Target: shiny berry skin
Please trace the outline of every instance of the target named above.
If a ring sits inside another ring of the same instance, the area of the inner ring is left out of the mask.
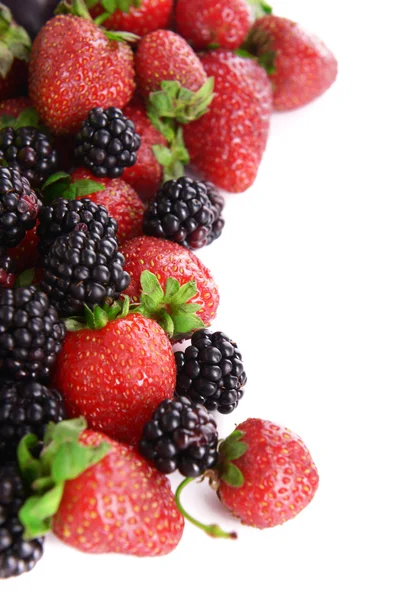
[[[244,524],[261,529],[277,526],[294,517],[310,503],[318,487],[319,477],[309,452],[301,438],[290,430],[268,421],[252,418],[237,426],[235,431],[240,431],[245,434],[240,441],[248,445],[247,451],[239,458],[232,461],[235,466],[240,469],[244,477],[244,484],[240,487],[234,487],[221,480],[218,494],[221,501]]]
[[[8,249],[0,246],[0,287],[7,288],[13,288],[15,281],[15,262],[10,258]]]
[[[159,556],[167,554],[174,550],[181,539],[184,527],[184,520],[177,508],[168,478],[153,467],[132,447],[115,442],[100,432],[86,430],[79,440],[85,445],[99,445],[102,441],[111,445],[110,451],[100,462],[88,469],[74,480],[66,482],[61,504],[52,522],[52,528],[55,535],[67,544],[81,551],[89,553],[119,553],[140,556]]]
[[[35,193],[27,180],[19,172],[19,170],[5,167],[0,167],[0,246],[11,247],[17,246],[23,239],[26,232],[34,227],[39,209],[39,202]]]
[[[157,29],[167,29],[170,21],[173,7],[173,0],[140,0],[138,7],[132,3],[127,12],[117,9],[111,15],[104,23],[104,27],[111,30],[126,31],[133,33],[141,37]],[[90,11],[94,18],[104,13],[103,7],[97,5]]]
[[[140,437],[144,425],[150,418],[157,405],[163,400],[173,395],[176,379],[176,367],[171,345],[165,333],[156,322],[139,314],[131,314],[123,318],[117,319],[108,323],[103,329],[68,332],[54,372],[53,385],[63,394],[68,417],[85,416],[91,428],[102,431],[111,437],[125,443],[132,443]]]
[[[153,413],[152,418],[144,427],[139,446],[139,450],[143,456],[152,461],[158,470],[166,474],[171,473],[178,469],[181,474],[186,477],[197,477],[215,465],[217,458],[217,451],[218,435],[216,423],[212,416],[203,407],[194,407],[188,398],[180,396],[162,402]]]

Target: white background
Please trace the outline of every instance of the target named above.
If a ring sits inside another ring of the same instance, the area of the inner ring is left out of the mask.
[[[399,429],[398,425],[400,337],[399,236],[399,98],[395,86],[399,78],[398,13],[395,0],[375,2],[308,0],[275,1],[275,13],[295,19],[324,39],[338,57],[340,74],[335,86],[315,103],[297,111],[273,116],[268,148],[255,185],[246,194],[228,197],[223,238],[198,254],[213,273],[221,291],[220,311],[214,329],[223,329],[238,342],[244,356],[249,381],[240,408],[230,416],[219,420],[222,435],[249,416],[262,417],[281,423],[301,435],[311,451],[320,473],[320,488],[310,506],[294,520],[272,530],[259,531],[236,525],[205,485],[186,490],[183,499],[192,512],[205,521],[218,521],[222,526],[239,531],[238,541],[213,540],[187,523],[181,544],[169,557],[144,559],[120,556],[85,556],[49,537],[44,558],[30,575],[0,583],[0,599],[83,599],[186,598],[244,598],[328,600],[378,599],[400,600],[399,565]]]

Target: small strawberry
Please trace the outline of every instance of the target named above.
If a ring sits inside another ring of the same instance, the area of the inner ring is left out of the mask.
[[[191,91],[196,92],[205,84],[207,77],[204,69],[198,57],[184,39],[174,32],[165,30],[157,30],[143,37],[139,42],[135,59],[138,89],[146,100],[151,92],[160,91],[162,81],[175,81]]]
[[[216,316],[219,300],[219,293],[211,273],[193,252],[176,243],[148,236],[135,238],[124,244],[120,249],[126,260],[124,269],[131,275],[131,282],[125,292],[135,302],[139,301],[142,289],[141,274],[148,269],[156,276],[164,291],[169,277],[175,278],[182,287],[191,281],[195,282],[197,290],[190,298],[188,306],[193,308],[204,323],[197,327],[209,326]],[[186,314],[191,309],[185,308]],[[162,304],[162,298],[158,301]]]
[[[91,13],[95,18],[105,13],[111,15],[103,22],[107,29],[121,31],[127,31],[142,37],[147,34],[158,29],[166,29],[170,22],[173,6],[173,0],[113,0],[110,4],[110,0],[86,0],[87,6],[91,8]]]
[[[200,171],[203,177],[218,186],[230,192],[243,192],[254,182],[268,138],[272,96],[271,87],[266,72],[253,60],[239,56],[228,51],[213,51],[202,55],[201,59],[207,75],[215,77],[214,98],[207,113],[199,119],[184,126],[184,140],[193,165]]]
[[[13,19],[10,9],[0,2],[0,101],[19,95],[25,91],[27,82],[27,61],[28,63],[31,47],[31,41],[25,29],[17,24]]]
[[[158,556],[167,554],[175,549],[182,536],[185,521],[177,509],[168,479],[152,467],[132,448],[114,441],[103,434],[86,429],[85,419],[77,419],[48,425],[40,458],[34,458],[31,451],[37,447],[37,437],[29,434],[20,443],[18,457],[23,478],[33,493],[25,502],[19,514],[20,520],[24,527],[26,539],[42,536],[51,530],[65,543],[81,551],[89,553],[120,553],[139,556]]]
[[[300,107],[310,102],[325,92],[335,81],[337,74],[337,62],[333,54],[320,39],[304,30],[300,25],[288,19],[269,14],[262,17],[255,22],[244,45],[244,49],[258,57],[260,63],[266,68],[273,86],[273,104],[275,110],[287,110]]]
[[[29,98],[23,97],[19,97],[15,98],[11,98],[0,103],[0,117],[9,117],[16,118],[26,109],[32,106]]]
[[[236,49],[243,43],[249,31],[252,19],[250,7],[246,0],[178,0],[176,4],[175,15],[177,31],[183,37],[197,50],[206,50],[211,47],[225,49]]]
[[[91,19],[81,0],[74,0],[70,9],[63,1],[57,8],[58,15],[46,23],[34,41],[29,68],[29,85],[30,97],[44,124],[55,134],[68,134],[76,132],[91,108],[100,106],[106,108],[113,106],[120,109],[128,103],[135,89],[134,76],[134,61],[132,51],[119,35],[100,29]],[[73,14],[61,14],[71,10]]]

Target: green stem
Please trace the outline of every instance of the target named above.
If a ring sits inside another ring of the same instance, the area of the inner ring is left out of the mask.
[[[222,530],[217,524],[205,525],[200,522],[192,517],[182,506],[180,497],[183,490],[188,484],[196,479],[188,477],[181,482],[176,491],[175,498],[178,509],[185,518],[194,525],[202,530],[207,534],[212,537],[217,538],[217,537],[221,538],[236,539],[238,535],[234,532],[229,533]]]

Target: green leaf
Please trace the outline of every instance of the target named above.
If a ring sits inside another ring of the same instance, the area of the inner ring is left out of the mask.
[[[41,476],[41,470],[40,461],[34,458],[31,453],[31,449],[35,448],[39,442],[38,437],[33,434],[26,434],[21,440],[18,445],[17,452],[18,463],[22,478],[27,486],[30,487],[33,481]]]
[[[105,10],[110,14],[112,14],[116,11],[117,7],[117,0],[102,0],[102,5]]]
[[[54,15],[72,15],[80,17],[90,21],[93,21],[83,0],[68,0],[64,0],[58,4],[54,12]]]
[[[81,417],[73,419],[65,420],[58,423],[52,428],[52,440],[59,444],[67,442],[77,442],[83,432],[87,427],[87,423],[85,417]]]
[[[225,452],[225,456],[228,461],[234,460],[239,458],[244,455],[247,451],[248,450],[248,446],[246,443],[242,442],[237,442],[228,446]]]
[[[157,304],[150,295],[146,294],[142,294],[140,298],[140,300],[144,308],[148,314],[151,314],[155,312],[158,306],[158,302]]]
[[[122,12],[129,13],[130,8],[132,5],[132,1],[130,0],[117,0],[118,7]]]
[[[202,305],[201,304],[193,303],[188,303],[190,304],[186,304],[178,306],[179,307],[174,308],[174,314],[181,316],[198,312],[202,307]]]
[[[129,314],[130,306],[130,299],[128,295],[123,295],[123,302],[120,314],[120,318],[124,318],[125,317]],[[110,315],[111,311],[110,309],[109,317],[110,319]]]
[[[167,167],[171,165],[172,159],[172,153],[170,149],[162,145],[153,145],[152,148],[154,154],[159,164]]]
[[[165,294],[165,302],[168,303],[173,295],[175,295],[179,290],[180,285],[179,284],[178,280],[172,277],[168,277],[166,281]]]
[[[55,486],[50,490],[41,496],[32,496],[26,500],[19,512],[19,519],[25,529],[24,536],[25,539],[33,539],[44,535],[50,531],[51,527],[51,517],[55,515],[60,505],[65,485],[61,483]]]
[[[172,338],[175,332],[175,325],[174,321],[165,309],[164,309],[159,312],[159,313],[157,321],[164,330],[169,338]]]
[[[233,487],[241,487],[244,483],[244,478],[242,473],[238,467],[232,463],[228,463],[221,477],[224,482]]]
[[[64,319],[64,323],[67,331],[72,332],[80,331],[81,330],[85,328],[85,323],[83,318],[82,317],[80,322],[77,318],[71,318],[73,317]]]
[[[108,12],[104,12],[96,17],[94,20],[95,24],[99,27],[111,16]]]
[[[4,42],[0,41],[0,77],[5,79],[11,68],[13,61],[13,56],[11,52]]]
[[[15,117],[13,117],[10,115],[2,115],[0,118],[0,129],[8,127],[13,127],[16,121]]]
[[[96,305],[94,308],[93,312],[94,316],[94,321],[95,329],[101,329],[105,327],[108,323],[109,321],[107,312],[102,308],[100,306]]]
[[[16,280],[15,286],[18,287],[26,287],[31,285],[34,280],[35,276],[35,270],[36,269],[32,268],[24,271],[19,274]]]
[[[172,316],[175,328],[175,335],[180,334],[189,333],[195,330],[204,328],[205,325],[201,318],[194,314],[182,315],[174,315]]]
[[[164,297],[164,293],[159,282],[157,278],[154,274],[147,270],[146,270],[141,273],[140,280],[142,291],[145,295],[146,294],[151,297],[151,298],[157,307],[162,301]]]
[[[98,192],[103,191],[106,189],[104,185],[100,183],[94,181],[90,179],[85,179],[81,180],[77,180],[74,182],[76,194],[76,197],[88,196],[89,195]]]
[[[92,310],[85,304],[84,307],[84,311],[85,321],[89,329],[96,329],[96,326],[94,314]]]
[[[43,476],[45,477],[40,477],[36,479],[35,480],[31,487],[34,492],[41,495],[45,493],[51,489],[54,485],[54,482],[51,476]]]
[[[174,294],[170,301],[172,306],[173,307],[178,306],[187,302],[192,298],[198,293],[196,282],[192,280],[180,286],[178,291]]]
[[[99,3],[99,0],[85,0],[86,5],[88,9],[91,9]]]
[[[42,191],[46,190],[46,189],[54,184],[54,183],[62,181],[67,181],[69,185],[70,180],[70,176],[68,173],[61,171],[57,171],[48,177],[48,178],[44,183],[42,187]]]
[[[28,107],[21,112],[17,118],[15,122],[14,129],[18,129],[22,127],[30,126],[34,127],[38,127],[39,123],[39,116],[35,108],[31,107]]]
[[[140,40],[140,36],[126,31],[116,31],[102,30],[108,39],[113,40],[119,42],[130,43],[134,44]]]
[[[106,456],[110,448],[110,444],[102,443],[97,447],[83,446],[76,442],[67,442],[60,446],[53,460],[51,474],[54,481],[58,484],[68,480],[74,480],[91,466],[99,462]]]

